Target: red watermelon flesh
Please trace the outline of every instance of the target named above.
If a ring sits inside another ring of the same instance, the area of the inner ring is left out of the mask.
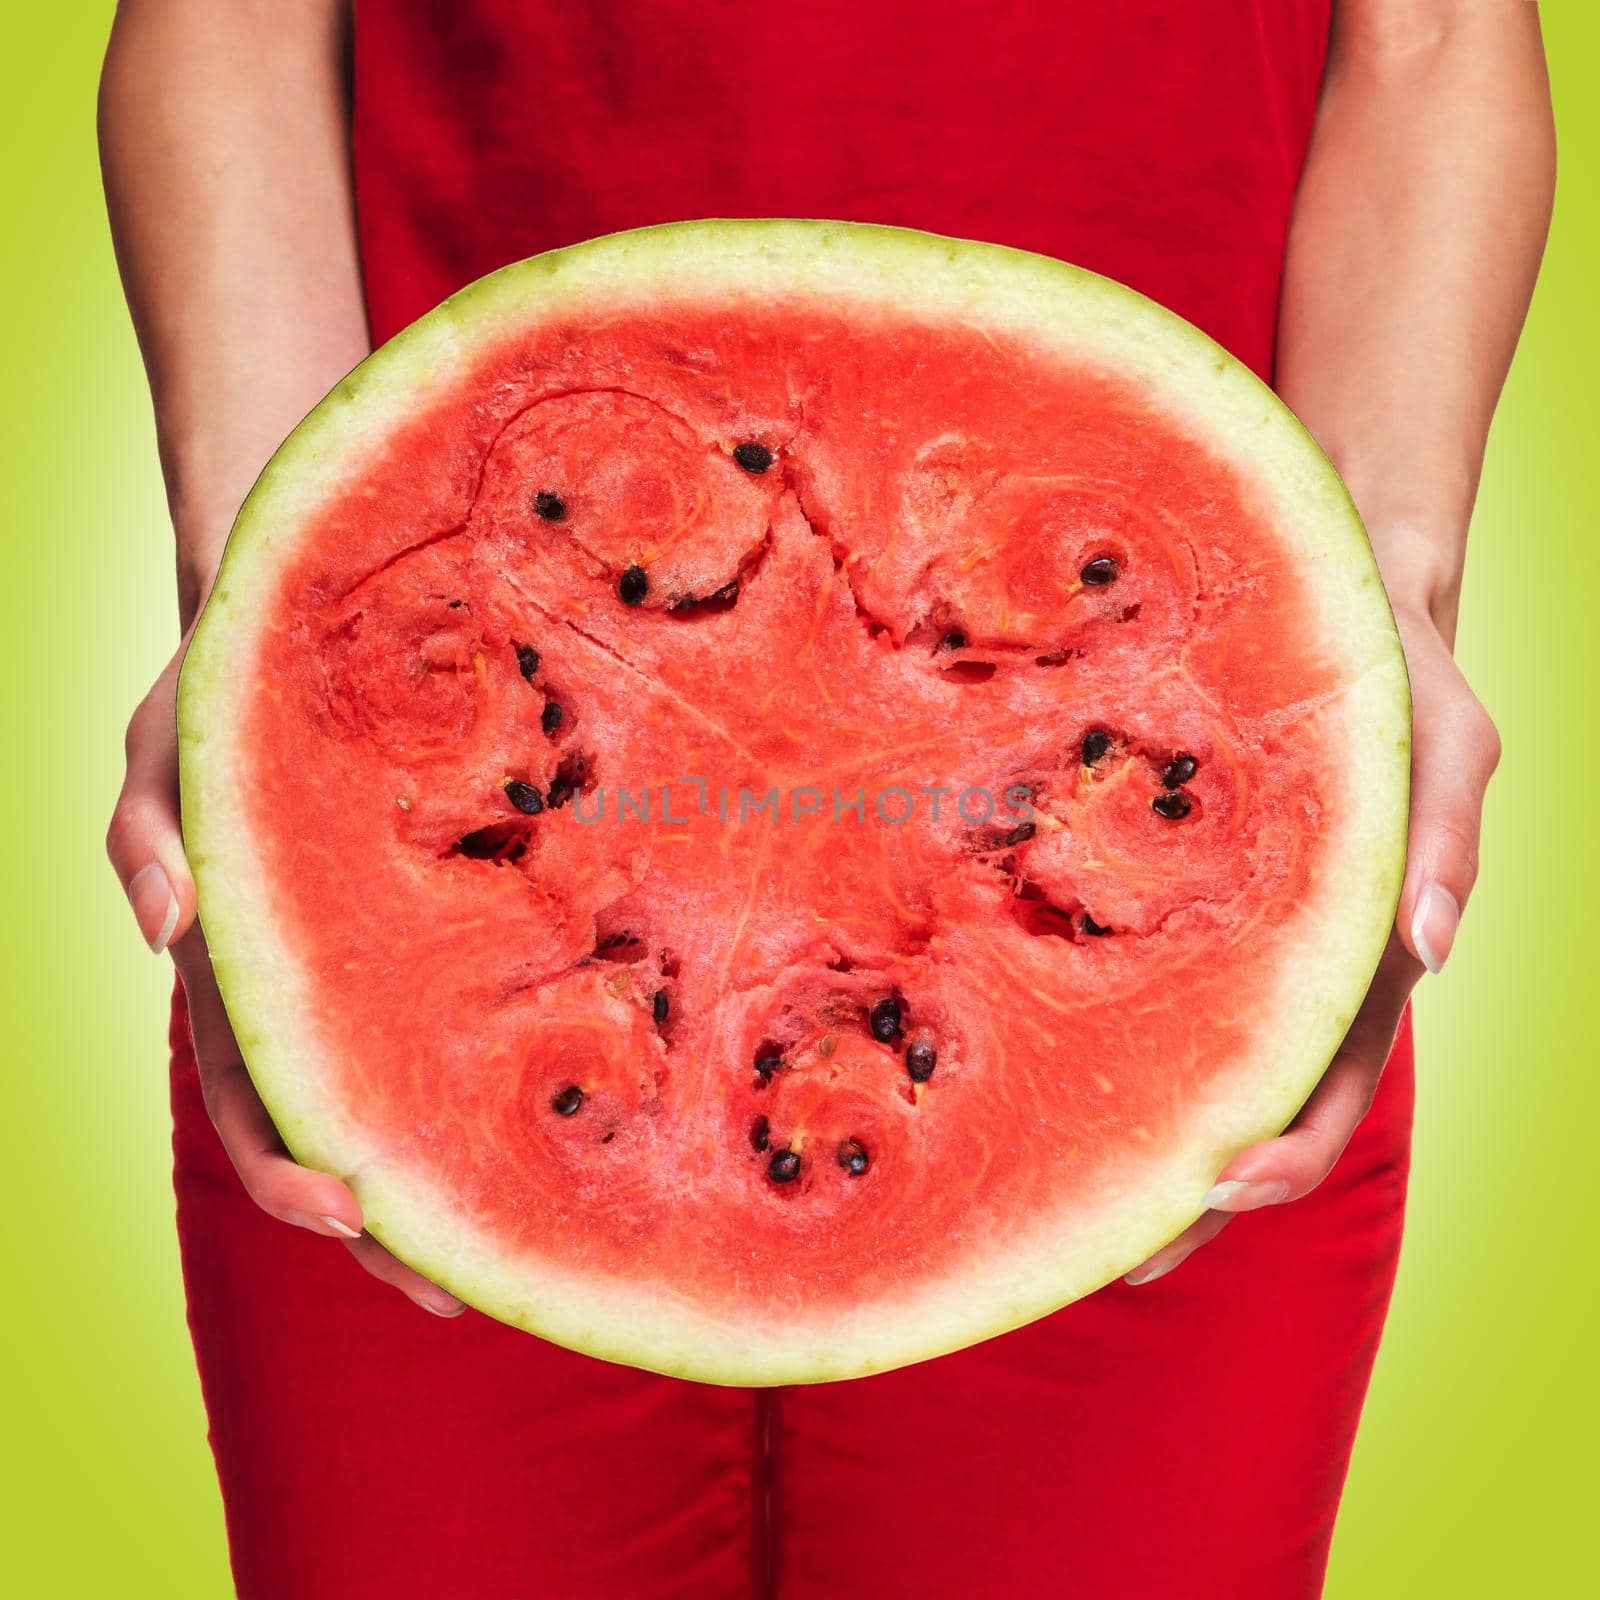
[[[1116,285],[1016,252],[842,224],[724,223],[646,230],[525,263],[462,293],[360,368],[288,442],[247,504],[185,672],[182,715],[186,824],[218,975],[251,1070],[295,1153],[350,1179],[378,1236],[468,1301],[581,1349],[714,1381],[783,1382],[877,1370],[1013,1326],[1122,1272],[1188,1221],[1229,1153],[1283,1124],[1323,1068],[1370,978],[1392,913],[1403,849],[1407,708],[1401,656],[1363,533],[1330,468],[1269,392],[1191,328]]]

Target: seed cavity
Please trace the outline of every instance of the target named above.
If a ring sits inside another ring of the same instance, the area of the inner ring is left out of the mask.
[[[590,781],[592,773],[590,757],[582,751],[570,753],[564,757],[558,766],[546,797],[546,804],[552,808],[559,808],[567,804],[580,789],[586,788]]]
[[[763,1086],[769,1084],[773,1076],[782,1066],[782,1057],[776,1053],[759,1053],[754,1062],[754,1069],[758,1075]]]
[[[908,1046],[905,1057],[907,1070],[912,1081],[916,1083],[926,1083],[933,1074],[937,1061],[937,1053],[934,1047],[925,1040],[916,1040]]]
[[[1116,581],[1120,574],[1120,568],[1116,560],[1108,556],[1101,556],[1090,561],[1080,570],[1080,579],[1083,584],[1093,587],[1101,587]]]
[[[774,1152],[768,1164],[768,1175],[775,1183],[784,1184],[791,1182],[799,1176],[801,1168],[801,1157],[792,1150],[785,1149]]]
[[[658,1025],[664,1025],[668,1019],[670,1004],[668,993],[665,989],[659,989],[654,994],[652,1000],[652,1014],[654,1022]]]
[[[1002,836],[1003,845],[1012,846],[1031,840],[1037,832],[1036,823],[1029,821],[1015,826]]]
[[[1111,736],[1103,730],[1097,729],[1091,731],[1084,736],[1081,749],[1081,758],[1083,765],[1092,767],[1100,761],[1111,748]]]
[[[771,466],[774,458],[770,449],[757,442],[749,441],[738,444],[732,452],[734,459],[740,467],[750,473],[757,475],[765,473]]]
[[[740,588],[740,580],[735,578],[703,597],[692,594],[686,594],[673,602],[669,610],[675,614],[694,614],[704,612],[719,612],[731,609],[738,599]]]
[[[957,629],[944,635],[940,642],[941,647],[946,649],[957,650],[966,648],[968,641],[965,633]]]
[[[541,658],[537,649],[524,644],[519,644],[515,647],[519,670],[524,679],[531,681],[539,669]]]
[[[999,667],[994,662],[963,658],[941,669],[941,676],[945,682],[961,685],[973,685],[987,683],[995,677]]]
[[[1167,789],[1179,789],[1193,778],[1198,768],[1198,761],[1191,755],[1183,753],[1176,756],[1162,771],[1161,780]]]
[[[520,812],[526,815],[539,815],[544,809],[544,802],[539,790],[533,785],[523,780],[511,779],[504,784],[504,791],[511,804]]]
[[[649,591],[649,581],[645,570],[637,565],[632,565],[622,573],[618,586],[618,592],[621,599],[627,605],[636,606],[642,603]]]
[[[535,495],[533,504],[535,512],[541,519],[550,522],[561,522],[567,517],[567,507],[565,501],[558,495],[549,491],[540,491]]]
[[[883,1043],[892,1043],[902,1030],[902,1014],[900,1005],[894,997],[886,997],[874,1002],[869,1014],[870,1031],[875,1039]]]
[[[541,714],[541,729],[548,736],[553,736],[559,729],[563,721],[564,713],[562,706],[558,703],[553,701],[548,701],[545,705]]]
[[[764,1151],[768,1148],[770,1130],[769,1119],[764,1115],[759,1115],[753,1121],[750,1131],[750,1141],[753,1149],[758,1152]]]
[[[1169,791],[1157,795],[1151,802],[1153,809],[1163,818],[1170,821],[1181,821],[1189,815],[1192,809],[1192,802],[1188,795],[1180,791]]]
[[[1097,923],[1086,911],[1081,918],[1082,931],[1087,935],[1094,937],[1102,937],[1111,933],[1111,928]]]
[[[870,1164],[868,1153],[863,1145],[855,1139],[846,1139],[839,1144],[837,1151],[837,1158],[840,1165],[851,1177],[859,1177],[867,1171]]]
[[[570,1117],[576,1114],[584,1102],[584,1091],[578,1085],[568,1085],[557,1093],[551,1101],[552,1109],[561,1117]]]
[[[452,852],[468,859],[493,862],[498,865],[509,865],[519,860],[527,849],[527,831],[521,824],[509,819],[503,822],[491,824],[460,836],[452,847]]]

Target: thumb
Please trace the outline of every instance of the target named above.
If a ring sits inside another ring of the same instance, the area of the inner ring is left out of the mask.
[[[183,849],[179,815],[176,715],[176,682],[181,659],[181,651],[168,665],[134,713],[126,737],[127,773],[107,833],[107,853],[128,897],[141,932],[153,951],[161,952],[186,932],[195,920],[196,894]]]
[[[1492,721],[1473,693],[1436,633],[1414,652],[1422,657],[1412,664],[1414,715],[1412,802],[1406,878],[1396,928],[1404,945],[1430,972],[1437,973],[1450,953],[1461,915],[1477,877],[1482,810],[1486,788],[1500,758],[1500,739]]]

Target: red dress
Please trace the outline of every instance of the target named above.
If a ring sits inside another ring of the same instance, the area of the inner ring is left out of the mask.
[[[1081,1596],[1088,1600],[1289,1600],[1317,1594],[1351,1442],[1388,1302],[1400,1237],[1413,1089],[1408,1025],[1375,1102],[1332,1177],[1307,1200],[1240,1219],[1171,1276],[1136,1290],[1120,1283],[1035,1325],[965,1352],[875,1379],[767,1394],[700,1387],[571,1355],[474,1313],[438,1322],[368,1277],[335,1244],[270,1220],[249,1203],[205,1118],[181,1010],[173,1026],[177,1185],[186,1285],[240,1593],[248,1600],[488,1600],[758,1596]],[[1285,231],[1319,91],[1332,0],[828,0],[762,5],[723,0],[356,0],[354,166],[372,331],[381,340],[464,282],[515,258],[617,228],[702,215],[804,215],[899,223],[1047,251],[1117,277],[1175,307],[1269,377]]]

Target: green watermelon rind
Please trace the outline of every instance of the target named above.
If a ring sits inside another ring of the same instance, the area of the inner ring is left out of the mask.
[[[937,1355],[1024,1323],[1112,1281],[1191,1224],[1216,1174],[1240,1148],[1280,1131],[1294,1116],[1341,1044],[1390,933],[1403,875],[1410,761],[1410,694],[1394,620],[1359,515],[1331,464],[1290,411],[1244,366],[1186,321],[1113,280],[1029,252],[888,227],[790,218],[674,223],[606,237],[511,265],[463,289],[375,352],[329,393],[274,454],[241,510],[179,681],[178,711],[185,838],[215,972],[245,1063],[289,1150],[304,1164],[345,1177],[359,1198],[368,1230],[410,1265],[480,1309],[564,1346],[713,1384],[770,1385],[853,1377]],[[1254,1058],[1244,1058],[1191,1117],[1183,1144],[1146,1152],[1095,1213],[1042,1218],[1032,1237],[983,1242],[954,1270],[890,1301],[770,1319],[755,1305],[741,1321],[700,1309],[686,1290],[597,1280],[562,1262],[507,1253],[418,1174],[385,1161],[381,1139],[326,1094],[315,998],[272,917],[273,893],[237,791],[235,749],[256,632],[271,611],[277,571],[295,548],[302,523],[395,426],[466,377],[479,354],[518,328],[608,302],[732,300],[745,296],[804,301],[809,296],[962,320],[1108,366],[1144,382],[1162,411],[1236,465],[1315,577],[1322,647],[1346,672],[1348,814],[1300,914],[1301,940],[1284,939],[1280,999]]]

